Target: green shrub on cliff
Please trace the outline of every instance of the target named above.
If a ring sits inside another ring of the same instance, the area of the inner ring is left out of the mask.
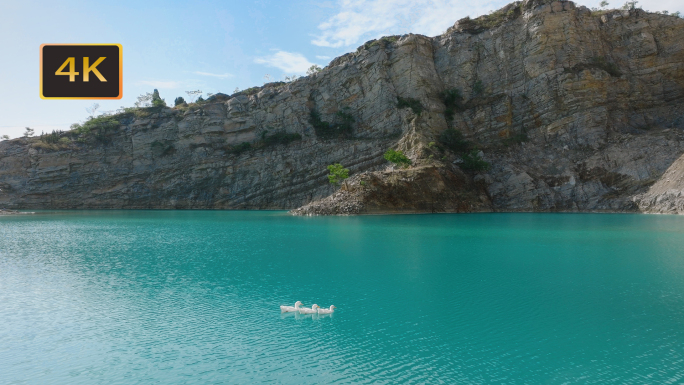
[[[413,162],[407,157],[406,157],[402,151],[398,151],[390,149],[385,152],[384,157],[386,160],[399,166],[406,167],[410,166]]]
[[[71,125],[71,129],[78,134],[88,134],[94,131],[102,132],[106,132],[108,130],[118,128],[120,124],[119,120],[117,120],[115,116],[105,115],[97,117],[91,117],[82,124],[75,123]]]
[[[423,111],[423,107],[420,101],[414,98],[403,98],[398,96],[397,99],[398,100],[397,104],[397,108],[401,109],[404,108],[410,108],[416,115],[420,115]]]
[[[165,100],[161,98],[157,89],[154,89],[152,96],[151,102],[153,107],[164,107],[167,105],[166,104]]]
[[[462,157],[463,163],[460,164],[460,167],[465,170],[474,171],[486,171],[491,167],[489,163],[483,160],[480,156],[477,149],[473,149],[468,153],[463,154]]]
[[[445,116],[448,121],[453,120],[454,114],[457,112],[462,112],[464,108],[462,104],[462,96],[460,90],[455,88],[444,90],[440,95],[442,100],[445,105]]]
[[[453,128],[448,128],[441,133],[439,138],[440,143],[453,152],[459,154],[466,152],[472,145],[472,143],[464,139],[463,134],[459,131]]]
[[[335,139],[348,138],[352,137],[354,118],[351,114],[347,112],[348,108],[346,108],[342,111],[338,111],[335,115],[334,121],[332,123],[323,121],[320,114],[317,110],[313,109],[310,112],[310,116],[309,121],[313,127],[316,134],[319,138],[326,139]]]
[[[349,177],[349,170],[345,168],[339,163],[335,163],[327,166],[329,173],[328,177],[330,184],[337,185],[341,183]]]

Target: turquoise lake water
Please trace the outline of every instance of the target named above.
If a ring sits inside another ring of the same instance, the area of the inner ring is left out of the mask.
[[[326,383],[627,384],[684,383],[684,217],[606,214],[492,214],[293,218],[284,212],[147,211],[71,211],[20,217],[0,217],[0,384],[119,384]],[[339,307],[332,317],[281,315],[279,306],[296,302]]]

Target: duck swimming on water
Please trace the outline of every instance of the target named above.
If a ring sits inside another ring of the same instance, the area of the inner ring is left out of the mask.
[[[321,308],[318,309],[318,314],[332,314],[336,308],[334,305],[331,305],[329,309]]]
[[[299,311],[301,305],[303,305],[304,304],[300,301],[297,301],[294,306],[280,306],[281,312],[292,312]]]
[[[299,313],[302,314],[317,314],[319,306],[317,304],[313,304],[311,308],[299,308]]]

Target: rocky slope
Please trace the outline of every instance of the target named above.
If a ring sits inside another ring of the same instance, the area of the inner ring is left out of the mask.
[[[91,124],[87,130],[62,134],[48,145],[36,138],[0,142],[0,208],[210,208],[291,209],[307,204],[295,214],[317,214],[455,211],[678,211],[652,197],[663,192],[659,179],[684,152],[684,21],[678,17],[648,13],[638,10],[594,13],[571,2],[527,1],[513,4],[484,18],[459,20],[446,34],[432,38],[413,34],[367,42],[355,52],[339,57],[319,73],[285,84],[274,84],[183,108],[134,110],[114,116],[115,122]],[[485,171],[460,171],[461,155],[440,144],[440,136],[446,129],[457,129],[478,148],[491,167]],[[328,182],[326,166],[337,161],[351,170],[352,177],[338,193]],[[410,169],[393,169],[382,157],[388,147],[404,151],[414,162]],[[417,109],[398,108],[398,98],[420,102]],[[443,96],[452,89],[461,95],[454,104]],[[675,182],[662,188],[681,192],[683,185]]]

